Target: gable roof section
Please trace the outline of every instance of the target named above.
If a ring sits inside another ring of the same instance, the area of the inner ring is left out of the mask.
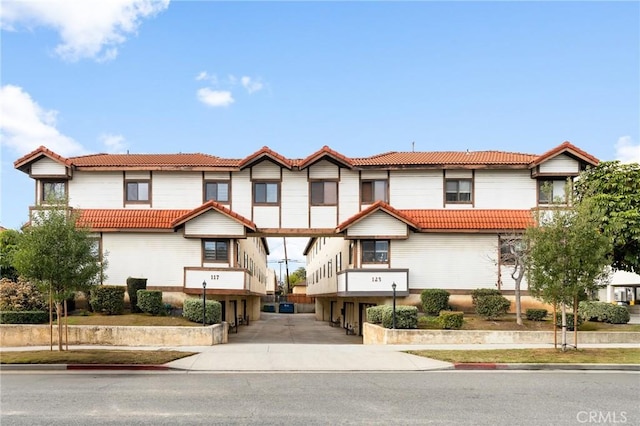
[[[241,160],[238,166],[241,170],[245,168],[249,167],[257,163],[265,160],[269,160],[280,166],[284,167],[288,169],[292,169],[293,165],[292,161],[272,150],[266,146],[263,146],[261,149]]]
[[[392,207],[388,204],[382,201],[377,201],[377,202],[346,220],[336,227],[336,232],[343,232],[350,227],[367,217],[378,211],[382,211],[399,220],[405,223],[409,226],[415,229],[419,229],[421,227],[412,218],[403,213],[403,212]]]
[[[583,162],[594,166],[598,164],[599,160],[595,157],[582,150],[569,142],[565,141],[560,145],[552,149],[537,157],[529,166],[529,168],[533,168],[561,154],[566,154]]]
[[[353,166],[351,159],[333,150],[325,145],[319,150],[300,161],[299,161],[297,165],[299,169],[303,169],[308,167],[312,165],[321,160],[326,159],[331,162],[339,166],[351,169]]]
[[[447,231],[485,231],[489,230],[494,231],[504,231],[523,230],[534,223],[532,214],[530,210],[489,210],[467,209],[451,210],[453,209],[432,209],[428,210],[400,210],[403,214],[417,224],[422,232]]]
[[[134,229],[157,230],[161,229],[170,230],[174,228],[172,224],[176,219],[189,212],[189,210],[165,210],[143,209],[81,209],[78,224],[82,226],[86,226],[94,230],[117,230]]]
[[[60,155],[50,150],[43,146],[42,146],[29,153],[20,158],[14,162],[14,168],[24,171],[29,165],[44,156],[49,158],[69,168],[72,164],[71,160]]]
[[[209,201],[192,210],[186,212],[182,215],[176,218],[172,223],[172,227],[176,227],[181,225],[211,210],[216,211],[238,222],[253,231],[256,231],[256,227],[255,223],[236,213],[221,204],[214,201]]]

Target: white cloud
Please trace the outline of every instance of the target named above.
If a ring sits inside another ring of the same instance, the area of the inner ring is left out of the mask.
[[[616,159],[621,161],[623,163],[631,163],[635,162],[640,163],[640,143],[634,145],[632,138],[629,136],[624,136],[619,138],[615,146],[616,152]]]
[[[20,1],[4,1],[0,10],[0,27],[4,30],[14,31],[22,27],[30,29],[40,26],[52,28],[59,33],[61,41],[55,48],[55,53],[65,60],[74,61],[84,58],[90,58],[100,61],[107,61],[115,58],[118,53],[117,47],[126,41],[128,35],[135,34],[143,18],[152,17],[168,8],[169,0],[124,0],[90,1],[47,0],[45,1],[24,0]]]
[[[224,107],[228,106],[234,102],[234,100],[230,91],[221,91],[213,90],[209,88],[202,88],[197,91],[198,100],[205,104],[209,106],[216,107]]]
[[[0,144],[13,150],[20,155],[26,154],[42,145],[63,156],[72,156],[86,153],[85,148],[73,139],[60,133],[56,126],[57,111],[44,109],[36,102],[20,87],[12,85],[5,85],[0,88],[0,132]]]
[[[202,71],[196,76],[196,80],[199,81],[205,80],[209,78],[209,76],[207,72],[206,71]]]
[[[121,154],[126,152],[126,146],[125,139],[122,135],[104,134],[99,135],[99,141],[104,144],[106,148],[108,153]]]
[[[247,90],[249,94],[259,91],[263,88],[263,84],[262,82],[258,80],[254,80],[250,77],[244,75],[241,79],[241,83],[246,90]]]

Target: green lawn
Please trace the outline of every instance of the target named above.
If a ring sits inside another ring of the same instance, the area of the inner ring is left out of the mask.
[[[640,364],[640,349],[634,348],[598,348],[570,349],[563,353],[560,349],[548,348],[541,349],[507,349],[485,350],[433,350],[405,351],[408,353],[448,362],[473,363],[584,363],[607,364]]]
[[[0,352],[0,363],[5,364],[132,364],[161,365],[171,361],[196,354],[192,352],[146,350],[87,350],[83,350],[56,351],[20,351]]]

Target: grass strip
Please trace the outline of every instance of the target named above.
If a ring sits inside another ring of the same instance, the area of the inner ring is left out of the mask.
[[[547,348],[539,349],[500,349],[478,350],[411,350],[406,352],[411,354],[453,363],[566,363],[621,364],[640,364],[640,349],[632,348],[598,348],[570,349],[564,352],[560,349]]]
[[[174,360],[196,354],[193,352],[146,350],[91,350],[79,349],[81,350],[57,351],[6,351],[0,352],[0,364],[132,364],[161,365]]]

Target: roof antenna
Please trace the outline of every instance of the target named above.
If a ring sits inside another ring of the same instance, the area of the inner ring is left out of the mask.
[[[127,153],[128,156],[129,154],[129,150],[128,148],[126,153]]]
[[[412,141],[412,152],[415,152],[415,141]]]

